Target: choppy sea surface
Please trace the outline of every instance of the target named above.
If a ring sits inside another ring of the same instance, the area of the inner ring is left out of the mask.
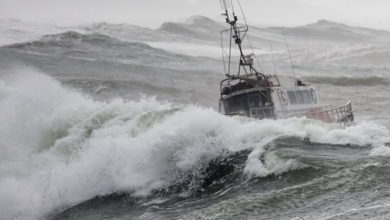
[[[0,219],[51,219],[55,220],[76,219],[337,219],[390,219],[390,120],[389,107],[390,77],[386,60],[390,56],[384,44],[389,40],[387,32],[343,27],[344,36],[347,29],[356,41],[346,43],[339,39],[336,31],[331,39],[318,40],[318,36],[310,33],[335,24],[323,21],[315,25],[290,30],[297,75],[315,86],[323,103],[342,104],[352,100],[356,122],[348,127],[300,118],[281,120],[257,120],[239,117],[226,117],[217,112],[219,82],[224,76],[221,60],[215,56],[218,44],[210,39],[207,31],[218,25],[213,23],[190,32],[183,31],[184,26],[198,27],[196,21],[210,22],[196,17],[184,24],[165,23],[158,31],[133,26],[102,24],[74,27],[35,26],[12,20],[1,20],[0,67]],[[288,60],[282,46],[274,51],[278,65],[275,70],[287,80],[291,77]],[[268,51],[257,44],[262,68],[270,71]],[[255,29],[254,44],[263,40],[276,29]],[[364,37],[370,32],[381,38],[374,42],[367,42]],[[312,43],[300,41],[299,34],[308,32]],[[134,32],[138,33],[138,38],[132,38]]]

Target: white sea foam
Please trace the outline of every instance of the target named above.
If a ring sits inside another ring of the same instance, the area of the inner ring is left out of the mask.
[[[50,213],[79,203],[99,195],[106,195],[115,192],[130,192],[140,196],[148,194],[152,189],[168,186],[184,178],[183,173],[202,175],[201,169],[217,156],[246,149],[253,150],[249,156],[244,173],[253,176],[264,176],[286,172],[301,167],[296,161],[279,159],[275,154],[265,152],[264,147],[278,137],[285,136],[308,137],[314,142],[341,144],[371,145],[381,147],[388,141],[389,132],[385,127],[369,122],[363,122],[346,129],[336,125],[331,125],[305,119],[271,120],[260,121],[235,117],[225,117],[212,110],[194,106],[177,107],[148,98],[137,101],[126,101],[119,99],[108,103],[96,101],[79,93],[63,87],[59,82],[45,75],[29,69],[24,69],[0,80],[0,151],[0,219],[39,219]],[[264,163],[259,159],[263,156]]]
[[[276,175],[284,173],[293,170],[303,168],[306,166],[302,164],[299,164],[296,160],[290,159],[286,160],[278,158],[275,154],[275,152],[266,152],[264,147],[279,136],[276,136],[272,138],[266,138],[263,143],[259,145],[249,154],[247,162],[245,167],[244,172],[251,177],[263,177],[267,176],[271,174],[276,174]],[[261,161],[261,156],[263,158]]]

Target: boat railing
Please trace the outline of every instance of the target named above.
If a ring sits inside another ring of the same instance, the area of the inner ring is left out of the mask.
[[[354,117],[353,115],[352,106],[351,102],[348,102],[346,105],[338,107],[326,106],[319,110],[312,110],[304,114],[308,118],[320,120],[331,123],[334,122],[346,125],[353,121]]]
[[[268,118],[272,119],[276,119],[275,112],[274,114],[274,109],[271,105],[271,107],[256,107],[250,108],[250,117],[258,119],[264,119]]]

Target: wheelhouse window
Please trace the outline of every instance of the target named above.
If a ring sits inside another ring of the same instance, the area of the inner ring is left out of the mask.
[[[247,98],[246,94],[243,94],[239,95],[233,96],[224,101],[225,113],[230,114],[238,113],[242,113],[249,114],[248,98]]]
[[[303,91],[295,91],[295,93],[296,99],[298,104],[304,104],[304,98],[302,92]]]
[[[316,91],[314,89],[310,89],[310,95],[313,103],[317,104],[318,100],[317,98]]]
[[[300,91],[302,92],[304,100],[304,104],[311,104],[311,100],[310,95],[308,90],[304,90]]]
[[[288,94],[289,100],[292,105],[293,105],[297,104],[296,95],[295,97],[294,91],[289,91],[287,92]]]
[[[257,107],[262,107],[263,105],[261,95],[258,93],[250,93],[252,94],[248,94],[248,103],[250,108]]]
[[[299,90],[295,91],[287,91],[289,102],[291,105],[295,105],[300,104],[300,105],[305,104],[315,104],[317,103],[315,91],[313,90]]]
[[[257,91],[254,92],[236,95],[228,98],[223,101],[224,106],[226,115],[227,114],[245,114],[249,115],[251,109],[260,108],[264,107],[268,105],[268,103],[271,103],[269,99],[266,95],[266,93],[261,93]]]

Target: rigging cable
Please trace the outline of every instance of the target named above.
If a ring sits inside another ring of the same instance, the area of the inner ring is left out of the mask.
[[[220,0],[220,4],[222,9],[225,10],[229,9],[228,8],[228,4],[227,6],[226,0]]]
[[[240,0],[237,0],[240,10],[244,20],[245,24],[248,30],[248,26],[245,14],[244,13],[241,5]]]
[[[291,68],[292,68],[294,80],[298,79],[296,77],[296,76],[293,62],[290,50],[289,45],[286,39],[285,34],[283,29],[282,32],[282,33],[285,43],[286,44],[289,56]]]
[[[232,46],[233,28],[234,27],[231,27],[230,30],[230,37],[229,37],[230,39],[229,46],[230,44],[229,49],[229,58],[228,71],[228,75],[230,75],[231,63]]]
[[[239,7],[245,23],[245,26],[246,30],[244,35],[242,39],[244,39],[248,30],[249,30],[249,28],[246,17],[244,13],[243,9],[241,5],[240,0],[237,0]]]
[[[273,62],[274,74],[276,79],[278,83],[279,86],[280,84],[280,82],[278,77],[277,76],[275,61],[275,59],[273,51],[272,42],[270,42],[270,46],[272,57]]]
[[[231,8],[234,15],[234,9],[233,0],[230,0]]]
[[[247,35],[247,37],[249,45],[250,46],[252,51],[255,56],[255,59],[256,63],[259,67],[262,73],[264,73],[264,70],[256,55],[254,48],[250,39],[249,35]]]
[[[221,32],[221,42],[222,58],[223,64],[225,75],[226,75],[228,74],[226,69],[225,58],[224,42],[223,39],[223,32]]]
[[[258,59],[254,50],[254,48],[249,36],[248,34],[248,39],[249,45],[251,48],[253,53],[255,54],[256,62],[259,67],[262,73],[263,72],[264,74],[264,71],[261,64],[260,63]],[[240,2],[240,0],[237,0],[240,10],[244,20],[247,31],[249,30],[249,29],[246,17],[243,10],[242,6]]]

